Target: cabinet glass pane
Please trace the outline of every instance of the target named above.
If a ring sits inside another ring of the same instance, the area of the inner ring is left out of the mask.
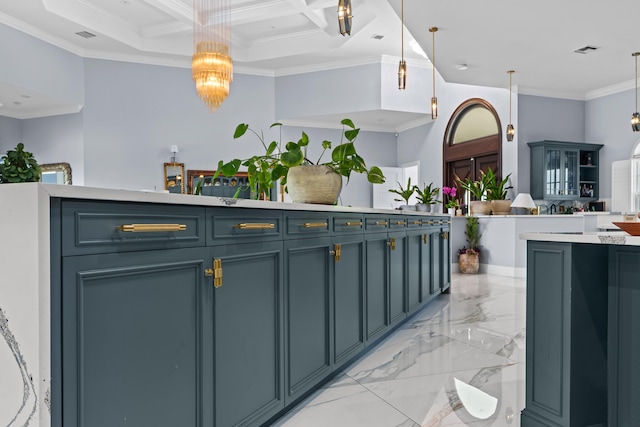
[[[561,187],[561,178],[560,174],[561,160],[561,150],[548,150],[546,153],[546,183],[545,194],[550,195],[560,195]]]
[[[565,178],[564,182],[563,195],[574,196],[578,195],[578,151],[565,151],[564,156],[564,162],[563,166]]]

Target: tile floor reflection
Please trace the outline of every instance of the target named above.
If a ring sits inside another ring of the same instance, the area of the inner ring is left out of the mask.
[[[348,367],[330,383],[312,395],[275,425],[279,427],[434,427],[440,426],[511,427],[520,426],[520,411],[524,408],[525,390],[525,339],[525,280],[484,274],[474,275],[456,275],[452,276],[452,292],[433,302],[364,357]]]

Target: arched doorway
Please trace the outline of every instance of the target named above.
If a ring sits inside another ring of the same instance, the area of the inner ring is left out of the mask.
[[[501,180],[501,163],[502,129],[498,115],[492,105],[485,100],[478,98],[473,98],[465,101],[455,110],[449,121],[445,132],[443,154],[443,186],[457,186],[459,194],[462,194],[455,178],[476,180],[480,178],[480,171],[487,171],[490,167]]]

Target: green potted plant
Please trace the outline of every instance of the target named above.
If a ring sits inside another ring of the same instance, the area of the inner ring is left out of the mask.
[[[421,188],[416,185],[414,188],[418,202],[420,202],[416,204],[416,210],[420,211],[429,212],[431,211],[431,205],[439,203],[437,199],[440,189],[437,187],[433,188],[433,183],[425,184],[423,182],[423,187]]]
[[[410,210],[415,206],[409,206],[409,199],[413,194],[415,190],[415,186],[411,186],[411,177],[408,178],[407,186],[403,187],[401,183],[397,182],[399,189],[389,189],[388,191],[396,194],[401,197],[393,199],[400,202],[404,201],[406,203],[400,206],[400,209],[405,210]]]
[[[479,245],[481,235],[479,231],[479,222],[477,217],[469,216],[466,219],[465,237],[466,236],[467,245],[458,250],[458,260],[460,272],[467,274],[474,274],[478,272],[479,268],[479,258],[480,254]]]
[[[487,199],[491,204],[491,210],[494,215],[499,215],[510,214],[511,201],[506,199],[507,198],[508,190],[512,188],[512,186],[507,186],[509,178],[511,174],[509,174],[503,179],[499,181],[493,170],[489,167],[486,173],[481,172],[483,176],[483,180],[485,184]]]
[[[0,159],[0,183],[40,182],[41,177],[41,169],[32,153],[24,150],[24,143],[18,143],[15,149],[7,151],[6,155]]]
[[[244,123],[238,125],[234,134],[234,139],[240,138],[248,131],[255,133],[262,145],[265,154],[257,154],[243,160],[235,159],[226,163],[220,160],[214,178],[219,175],[230,176],[235,175],[242,165],[247,167],[249,187],[256,190],[257,196],[267,194],[277,180],[281,180],[294,202],[307,203],[335,204],[342,186],[342,177],[346,177],[348,182],[352,172],[366,174],[369,182],[376,184],[384,182],[384,175],[378,166],[367,167],[364,159],[357,153],[355,141],[360,131],[350,119],[344,119],[340,122],[343,126],[340,144],[332,149],[332,142],[326,140],[321,142],[323,150],[316,163],[307,158],[307,148],[310,142],[307,134],[303,131],[298,142],[290,141],[283,145],[281,139],[267,144],[262,133],[259,134]],[[326,150],[331,150],[331,157],[329,161],[321,162]],[[270,128],[281,127],[282,123],[273,123]]]

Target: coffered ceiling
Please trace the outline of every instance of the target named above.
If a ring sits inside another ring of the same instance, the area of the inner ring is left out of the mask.
[[[408,61],[428,61],[420,53],[420,46],[431,56],[431,26],[440,27],[436,37],[436,68],[447,82],[506,88],[508,83],[507,69],[515,69],[514,82],[521,93],[582,99],[633,87],[634,65],[631,53],[640,49],[640,30],[633,12],[636,4],[633,0],[614,0],[607,2],[591,0],[540,0],[533,2],[515,2],[511,0],[405,0],[405,55]],[[337,23],[337,0],[231,0],[233,57],[236,71],[276,76],[376,61],[384,55],[399,56],[401,28],[400,13],[401,0],[353,0],[353,35],[344,37],[339,34]],[[192,0],[7,0],[0,2],[0,22],[20,30],[84,57],[111,59],[188,67],[193,50],[192,33]],[[6,110],[11,107],[23,89],[0,84],[0,101]],[[22,98],[20,108],[38,100],[37,94],[27,94],[28,98]],[[573,51],[586,46],[596,47],[594,51],[584,54]],[[84,38],[76,33],[89,32],[96,37]]]

